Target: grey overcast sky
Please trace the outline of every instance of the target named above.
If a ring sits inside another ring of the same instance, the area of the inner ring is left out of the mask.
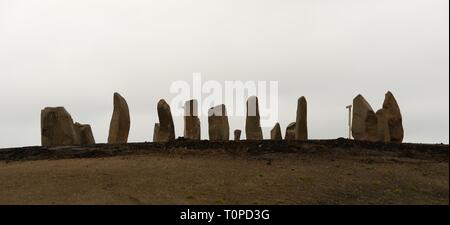
[[[153,125],[157,120],[156,107],[159,98],[171,99],[174,95],[169,92],[170,84],[177,80],[192,81],[192,72],[201,72],[204,80],[279,81],[279,120],[283,131],[295,118],[297,97],[304,95],[308,100],[309,131],[311,139],[327,139],[347,136],[347,112],[345,108],[359,92],[367,99],[375,110],[381,107],[385,92],[389,90],[395,95],[402,111],[406,142],[437,143],[449,143],[449,0],[237,0],[64,0],[0,0],[0,147],[40,145],[40,110],[47,106],[65,106],[75,121],[91,124],[97,142],[106,142],[112,111],[112,95],[116,90],[128,100],[132,122],[129,141],[134,142],[152,141]],[[244,117],[232,117],[230,121],[231,129],[244,128]],[[183,117],[174,117],[177,135],[182,137]],[[207,119],[202,117],[202,137],[207,139]],[[264,127],[264,136],[268,139],[270,127]]]

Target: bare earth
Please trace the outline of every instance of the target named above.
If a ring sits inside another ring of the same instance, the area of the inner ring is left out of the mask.
[[[180,144],[158,145],[151,143],[112,146],[102,145],[56,149],[47,149],[40,147],[21,149],[0,149],[0,204],[283,204],[449,204],[449,178],[448,145],[392,145],[384,146],[340,140],[334,140],[327,142],[293,142],[289,144],[277,142],[263,141],[259,143],[249,143],[243,142],[236,144],[206,143],[206,147],[198,148],[199,144]]]

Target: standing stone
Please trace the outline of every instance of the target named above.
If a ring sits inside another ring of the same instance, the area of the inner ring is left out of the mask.
[[[88,124],[81,124],[77,122],[74,125],[76,132],[79,138],[80,144],[82,145],[86,145],[95,144],[95,140],[92,131],[91,126]]]
[[[159,127],[156,133],[157,134],[155,142],[166,142],[175,140],[175,129],[170,107],[166,102],[165,100],[161,99],[158,103],[157,108],[159,120]]]
[[[240,141],[241,137],[241,135],[242,131],[238,129],[234,131],[234,140],[236,141]]]
[[[114,93],[114,108],[109,131],[108,143],[112,144],[119,143],[127,143],[130,127],[130,118],[128,105],[125,99],[118,93]]]
[[[185,103],[184,111],[185,111],[184,121],[185,125],[184,136],[185,139],[196,140],[200,140],[201,134],[200,121],[198,117],[198,104],[197,100],[190,100]]]
[[[293,122],[289,124],[286,129],[285,140],[295,140],[295,130],[296,124],[297,123]]]
[[[308,140],[308,136],[307,119],[307,103],[306,98],[302,96],[298,99],[297,112],[296,122],[295,133],[295,139],[298,140]]]
[[[210,141],[228,141],[229,139],[229,124],[225,105],[222,104],[214,107],[210,108],[208,112],[209,136]]]
[[[258,98],[255,96],[251,96],[247,101],[247,108],[246,125],[245,130],[246,128],[246,136],[247,140],[261,140],[263,139],[262,128],[261,130],[260,119],[259,109]]]
[[[73,121],[70,114],[68,113],[64,107],[47,107],[41,111],[41,138],[42,146],[52,147],[53,146],[66,146],[79,145],[80,143],[77,133],[75,129]]]
[[[377,122],[377,141],[388,142],[391,140],[390,135],[388,123],[386,116],[383,109],[381,109],[376,112]]]
[[[400,110],[400,109],[395,98],[391,92],[387,92],[385,95],[385,99],[383,105],[383,111],[385,115],[388,124],[390,136],[390,141],[400,143],[403,141],[404,133],[402,122],[402,116]]]
[[[353,107],[352,130],[352,134],[355,140],[374,141],[378,140],[377,133],[378,133],[377,128],[377,117],[369,103],[365,100],[363,96],[359,95],[353,99]]]
[[[282,140],[282,137],[280,125],[281,124],[277,123],[276,124],[272,130],[271,131],[271,140]]]

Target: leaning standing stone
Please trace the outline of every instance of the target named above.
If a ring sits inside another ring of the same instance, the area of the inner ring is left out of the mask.
[[[282,137],[280,125],[281,124],[277,123],[276,124],[272,130],[271,131],[271,140],[282,140]]]
[[[127,143],[130,127],[130,118],[128,105],[125,99],[118,93],[114,93],[114,108],[109,131],[108,143],[112,144],[119,143]]]
[[[55,146],[66,146],[79,145],[80,143],[77,133],[75,129],[73,121],[70,114],[66,111],[64,107],[47,107],[41,111],[41,138],[42,146],[52,147]]]
[[[258,98],[255,96],[251,96],[247,101],[247,105],[246,126],[246,136],[247,140],[261,140],[263,139],[262,128],[261,130],[260,119],[259,109]]]
[[[297,112],[296,125],[295,130],[295,134],[296,140],[307,140],[308,138],[307,118],[307,103],[306,98],[302,96],[298,99]]]
[[[158,103],[157,108],[159,120],[159,128],[157,133],[156,142],[166,142],[170,141],[175,140],[175,129],[170,107],[166,102],[165,100],[161,99]]]
[[[385,99],[383,105],[383,111],[385,114],[386,119],[388,124],[390,136],[390,141],[400,143],[403,141],[404,133],[402,122],[402,116],[400,110],[400,109],[395,98],[391,92],[387,92],[385,95]]]
[[[200,140],[201,134],[200,121],[198,117],[198,104],[197,100],[190,100],[185,103],[184,111],[185,111],[184,121],[185,125],[184,136],[185,139],[196,140]]]
[[[377,128],[377,118],[370,104],[366,101],[362,95],[359,95],[353,99],[353,107],[352,130],[352,134],[355,140],[374,141],[378,140],[377,133],[378,133]]]
[[[228,141],[229,139],[229,124],[225,105],[222,104],[214,107],[210,108],[208,112],[209,139],[212,141]]]
[[[74,124],[75,128],[76,131],[80,141],[81,146],[82,145],[86,145],[95,144],[95,140],[92,131],[91,126],[88,124],[81,124],[77,122],[77,123]]]

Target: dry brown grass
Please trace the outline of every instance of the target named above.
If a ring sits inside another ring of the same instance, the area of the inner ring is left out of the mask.
[[[416,159],[394,156],[362,156],[354,155],[279,153],[245,154],[232,155],[218,149],[201,151],[189,150],[167,153],[154,153],[98,158],[85,158],[6,162],[0,160],[0,204],[449,204],[449,162],[430,159]]]

